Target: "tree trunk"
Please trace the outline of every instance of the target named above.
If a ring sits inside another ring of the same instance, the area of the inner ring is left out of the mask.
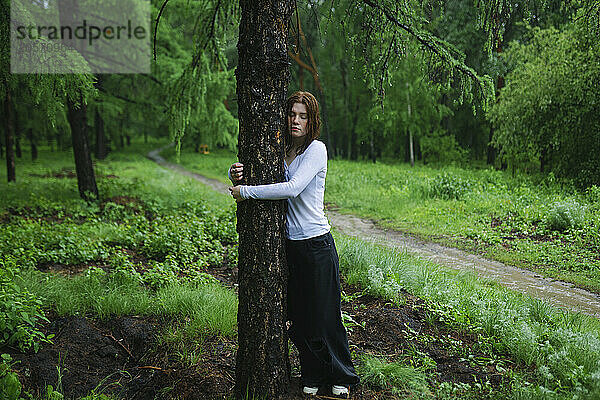
[[[79,89],[74,88],[77,98],[75,103],[68,95],[66,100],[67,110],[67,117],[71,130],[72,144],[78,184],[79,193],[82,198],[88,201],[94,200],[98,198],[98,191],[88,142],[87,129],[87,120],[86,105],[83,100],[83,94]],[[61,26],[73,26],[79,19],[78,3],[74,0],[64,0],[57,3],[58,9],[59,21]],[[80,43],[75,37],[71,37],[67,35],[62,41],[63,46],[77,50]]]
[[[16,157],[20,159],[22,158],[21,139],[21,127],[19,123],[19,116],[17,112],[16,107],[13,105],[12,107],[13,115],[15,146],[15,153]]]
[[[274,399],[286,392],[289,385],[288,339],[285,328],[286,315],[287,267],[285,259],[285,201],[267,201],[247,200],[238,204],[237,215],[237,228],[239,235],[239,271],[238,350],[236,360],[236,399],[251,397]],[[286,116],[284,110],[289,80],[289,65],[286,42],[293,0],[240,0],[241,12],[238,47],[239,64],[236,70],[240,130],[238,158],[244,165],[246,183],[252,185],[280,182],[284,179],[283,160],[284,153],[283,132]]]
[[[29,128],[27,135],[27,137],[30,143],[31,153],[31,160],[33,161],[37,160],[38,156],[38,152],[37,147],[33,134],[33,129]]]
[[[13,146],[14,136],[14,127],[12,119],[11,110],[11,95],[7,85],[7,86],[4,104],[4,114],[5,142],[6,150],[7,172],[7,182],[16,182],[15,163],[15,156]]]
[[[548,151],[547,147],[543,147],[541,150],[540,156],[539,161],[540,159],[540,172],[543,173],[547,170],[546,169],[548,162]]]
[[[94,117],[95,139],[95,154],[96,158],[100,160],[104,160],[108,154],[108,146],[107,139],[105,133],[104,121],[102,117],[99,112],[98,108],[96,106]],[[98,90],[102,90],[104,79],[104,75],[100,74],[95,74],[96,80],[94,85]]]
[[[409,89],[410,89],[408,81],[406,84],[407,102],[407,125],[409,141],[409,151],[410,161],[411,167],[414,167],[414,151],[413,136],[412,132],[410,128],[411,120],[411,109]]]
[[[120,136],[120,148],[123,149],[125,145],[124,142],[124,136],[122,133]]]
[[[493,135],[494,131],[493,126],[490,126],[489,138],[488,139],[487,160],[487,164],[491,165],[495,163],[496,155],[497,157],[496,148],[492,144]],[[504,86],[504,77],[499,75],[496,85],[496,101],[498,101],[499,95],[501,90]],[[501,168],[503,170],[507,169],[503,160]],[[502,48],[499,44],[497,50],[498,53],[502,52]]]
[[[376,159],[377,155],[375,150],[374,141],[374,133],[375,132],[371,131],[370,136],[370,157],[373,163],[376,163]]]
[[[131,144],[131,137],[130,135],[126,135],[125,138],[126,138],[126,142],[127,146],[130,146]]]
[[[107,142],[106,137],[104,131],[104,122],[97,108],[95,114],[95,119],[94,126],[95,124],[96,141],[95,152],[96,158],[100,160],[104,160],[108,154],[107,147]]]
[[[343,111],[341,114],[343,115],[343,126],[333,130],[336,131],[341,128],[342,128],[343,134],[347,137],[349,137],[349,109],[347,72],[347,65],[343,57],[339,62],[341,82],[342,84]]]
[[[22,151],[21,146],[20,135],[19,131],[15,130],[15,154],[18,159],[22,158]]]
[[[488,136],[487,157],[487,164],[492,166],[495,162],[496,156],[496,150],[492,143],[493,135],[494,130],[492,126],[490,126],[489,137]]]
[[[76,171],[80,196],[84,199],[90,201],[98,198],[98,193],[92,161],[88,143],[86,106],[83,102],[83,97],[80,92],[78,109],[71,100],[67,98],[67,104],[68,118],[71,129],[72,142],[75,161]]]
[[[356,99],[356,103],[351,126],[351,131],[349,137],[350,141],[348,147],[348,159],[354,160],[358,160],[359,150],[357,144],[357,134],[356,130],[359,112],[358,114],[359,107],[360,109],[360,104],[358,99]]]

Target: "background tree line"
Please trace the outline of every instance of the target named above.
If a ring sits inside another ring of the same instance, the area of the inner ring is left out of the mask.
[[[196,144],[205,143],[211,146],[227,146],[233,149],[237,142],[237,120],[227,109],[227,98],[235,90],[232,70],[224,69],[205,53],[199,60],[194,60],[197,33],[194,28],[198,14],[203,12],[198,2],[173,0],[168,13],[163,14],[154,50],[159,54],[150,74],[10,74],[10,0],[1,0],[0,81],[2,108],[1,117],[3,136],[0,146],[0,153],[7,163],[7,177],[10,182],[16,180],[15,158],[23,157],[25,152],[30,152],[32,159],[36,159],[38,145],[46,145],[55,151],[73,148],[81,197],[92,199],[98,196],[91,158],[104,159],[112,149],[129,145],[133,139],[148,141],[148,137],[180,137],[187,128],[187,140]],[[152,16],[156,19],[162,2],[152,1]],[[75,16],[63,12],[59,17],[62,25]],[[193,84],[181,86],[182,79]],[[233,20],[227,28],[236,27]],[[196,68],[189,68],[195,62]]]
[[[299,3],[297,19],[301,24],[302,41],[297,29],[289,35],[297,54],[292,59],[291,90],[304,88],[318,95],[323,107],[325,123],[323,136],[332,157],[376,160],[383,157],[409,162],[412,157],[425,163],[485,163],[514,170],[552,172],[557,176],[573,179],[581,187],[600,182],[600,163],[595,155],[600,145],[598,102],[598,40],[591,19],[594,3],[548,1],[514,6],[503,27],[502,39],[486,50],[486,38],[478,24],[478,9],[471,0],[443,1],[439,8],[415,7],[430,22],[423,28],[453,45],[466,64],[481,76],[488,74],[493,80],[498,100],[487,110],[464,100],[464,87],[435,76],[427,65],[427,55],[412,42],[400,43],[406,56],[399,58],[381,82],[368,70],[391,49],[365,45],[360,37],[371,23],[361,12],[349,13],[353,2],[341,2],[333,9],[328,2]],[[215,16],[210,5],[173,0],[163,10],[156,38],[157,61],[149,75],[10,75],[10,44],[8,40],[9,0],[2,0],[2,86],[4,140],[0,146],[2,157],[7,160],[8,180],[15,180],[14,158],[22,157],[26,148],[34,159],[40,143],[60,150],[72,146],[73,128],[82,130],[96,159],[104,159],[111,148],[126,146],[132,140],[169,136],[198,151],[200,144],[235,149],[237,142],[237,104],[233,72],[238,65],[236,43],[238,16],[235,7],[221,9],[219,41],[207,42],[200,23],[209,28]],[[153,18],[157,17],[164,1],[153,1]],[[87,182],[82,189],[94,193],[94,182]]]

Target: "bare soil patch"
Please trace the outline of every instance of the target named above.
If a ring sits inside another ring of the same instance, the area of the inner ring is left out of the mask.
[[[62,317],[50,316],[51,323],[44,327],[45,334],[55,334],[52,344],[46,345],[37,353],[24,353],[9,349],[1,349],[20,362],[15,367],[26,390],[35,395],[41,393],[47,385],[57,386],[60,372],[63,392],[67,398],[79,398],[93,391],[113,394],[120,399],[134,400],[155,399],[227,399],[233,396],[237,339],[214,336],[204,337],[199,363],[192,365],[183,363],[173,350],[159,343],[157,339],[165,326],[181,322],[134,316],[119,317],[103,321],[77,316]],[[435,361],[435,366],[427,374],[431,383],[443,381],[472,383],[489,381],[495,387],[500,387],[504,379],[492,366],[473,364],[457,355],[457,346],[477,356],[477,335],[450,330],[430,316],[423,301],[406,293],[402,294],[405,300],[401,306],[362,293],[359,288],[343,284],[343,290],[351,300],[341,306],[358,324],[349,331],[349,342],[358,366],[360,355],[369,354],[384,358],[389,361],[402,361],[418,350]],[[352,391],[352,399],[401,399],[387,388],[370,388],[361,384]],[[301,399],[297,352],[292,348],[291,362],[292,378],[287,399]],[[208,271],[225,285],[235,289],[236,271],[228,266],[218,266]],[[329,398],[329,394],[323,388],[321,398]]]

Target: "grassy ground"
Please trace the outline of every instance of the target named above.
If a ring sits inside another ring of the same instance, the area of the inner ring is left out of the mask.
[[[528,269],[556,279],[564,280],[600,293],[600,188],[594,187],[583,194],[555,182],[551,176],[546,178],[521,176],[511,177],[509,173],[487,169],[472,170],[453,167],[408,166],[404,164],[390,163],[353,162],[341,160],[330,160],[325,197],[326,202],[339,208],[339,211],[374,219],[381,225],[412,234],[424,239],[464,249],[516,266]],[[208,155],[200,155],[183,150],[180,164],[196,172],[225,181],[227,168],[236,158],[235,153],[219,150]],[[174,150],[165,153],[167,158],[174,160]]]
[[[42,151],[39,163],[18,162],[18,184],[0,183],[0,318],[0,353],[11,353],[0,361],[0,397],[9,399],[20,379],[37,399],[59,398],[55,393],[71,393],[73,398],[97,399],[132,398],[146,390],[159,398],[193,398],[206,389],[228,391],[236,336],[236,296],[231,283],[225,287],[215,270],[231,272],[237,260],[234,207],[231,199],[205,188],[196,182],[159,167],[142,156],[158,143],[114,153],[107,160],[96,164],[101,195],[98,203],[88,204],[78,199],[70,154]],[[363,383],[356,393],[363,399],[416,398],[435,399],[546,399],[597,398],[600,394],[600,326],[596,319],[559,311],[545,304],[467,275],[451,272],[416,258],[336,234],[345,286],[343,313]],[[30,369],[44,364],[50,372],[44,386],[34,385]],[[225,171],[231,160],[226,153],[216,153],[208,169]],[[73,376],[83,379],[91,368],[111,367],[98,370],[93,387],[76,384]],[[82,343],[77,353],[71,345],[83,337],[95,338],[91,343]],[[72,362],[81,353],[81,364]]]

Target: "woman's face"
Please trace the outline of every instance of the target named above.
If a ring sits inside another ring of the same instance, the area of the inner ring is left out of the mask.
[[[308,117],[307,110],[305,105],[301,103],[294,103],[288,115],[288,124],[292,138],[300,138],[306,135],[306,129],[308,121]]]

